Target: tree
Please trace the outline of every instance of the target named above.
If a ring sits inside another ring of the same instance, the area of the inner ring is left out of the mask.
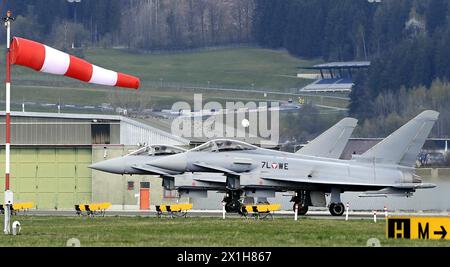
[[[426,27],[430,35],[433,35],[437,29],[441,28],[445,26],[447,21],[447,17],[449,5],[447,0],[430,0],[428,4],[427,10],[426,13]]]
[[[84,43],[88,40],[89,34],[83,26],[82,24],[76,24],[71,22],[65,21],[56,21],[52,30],[51,35],[51,43],[57,48],[62,50],[67,51],[71,48],[77,48],[82,47]]]

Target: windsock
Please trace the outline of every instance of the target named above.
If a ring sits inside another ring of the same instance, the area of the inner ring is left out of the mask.
[[[11,64],[19,65],[31,68],[37,71],[51,74],[62,75],[90,83],[102,85],[122,87],[134,89],[138,89],[140,84],[139,78],[129,75],[105,69],[92,64],[84,60],[55,49],[43,44],[22,38],[14,37],[12,43],[10,51],[11,55]]]

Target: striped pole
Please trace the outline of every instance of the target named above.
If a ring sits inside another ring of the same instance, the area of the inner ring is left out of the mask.
[[[11,121],[10,114],[10,97],[11,81],[10,58],[10,46],[11,36],[10,34],[11,22],[13,19],[10,11],[8,11],[7,15],[4,19],[7,32],[6,45],[7,43],[6,58],[6,80],[5,78],[6,86],[6,99],[5,120],[6,130],[5,137],[6,135],[5,148],[5,204],[4,229],[4,234],[11,234],[11,228],[10,221],[11,211],[10,206],[13,203],[6,203],[7,195],[10,195],[11,192],[9,192],[10,188],[10,144],[11,142],[10,137],[11,129],[10,125]]]
[[[10,63],[10,23],[9,19],[6,23],[7,31],[7,36],[6,67],[6,122],[6,155],[5,176],[5,190],[10,190],[10,90],[11,86]]]
[[[298,219],[298,210],[299,206],[298,208],[299,204],[297,203],[295,203],[294,216],[294,220],[297,221]]]
[[[348,221],[349,217],[349,202],[347,202],[346,207],[346,211],[345,220]]]

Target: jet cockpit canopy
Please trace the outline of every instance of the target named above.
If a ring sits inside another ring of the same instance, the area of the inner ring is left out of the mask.
[[[143,147],[129,154],[128,156],[153,156],[168,155],[172,155],[182,153],[188,151],[186,150],[178,147],[167,145],[150,145]]]
[[[193,152],[217,152],[238,151],[243,151],[254,150],[258,149],[258,147],[242,142],[234,140],[218,139],[220,140],[213,140],[191,150]]]

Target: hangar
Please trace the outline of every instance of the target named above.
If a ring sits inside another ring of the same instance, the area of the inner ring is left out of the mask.
[[[188,146],[190,141],[178,137],[143,121],[115,115],[44,113],[26,112],[12,112],[11,138],[12,142],[11,155],[11,188],[16,202],[33,202],[37,209],[73,209],[74,204],[96,202],[109,202],[124,209],[133,209],[140,206],[140,190],[149,189],[148,204],[160,204],[163,200],[163,196],[172,197],[171,192],[163,192],[160,179],[144,176],[136,177],[113,175],[106,175],[88,168],[90,164],[103,160],[127,154],[138,148],[139,144],[162,144],[182,146]],[[5,136],[5,112],[0,112],[0,140],[4,144]],[[0,172],[4,174],[4,145],[0,149]],[[4,176],[0,174],[0,197],[3,198],[4,186]]]

